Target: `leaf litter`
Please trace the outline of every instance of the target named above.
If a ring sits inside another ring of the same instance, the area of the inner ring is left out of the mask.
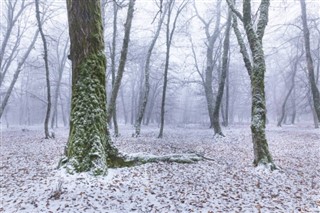
[[[2,130],[1,142],[1,156],[0,177],[1,201],[0,212],[209,212],[320,212],[320,137],[319,130],[301,126],[267,127],[267,134],[269,146],[275,162],[280,169],[272,172],[260,167],[256,168],[252,167],[253,153],[249,126],[236,125],[224,130],[227,137],[213,137],[213,131],[199,125],[191,128],[166,127],[164,139],[156,139],[158,128],[154,127],[147,127],[143,129],[142,136],[137,138],[131,137],[133,128],[126,126],[121,126],[121,137],[113,139],[114,143],[122,152],[130,154],[137,153],[146,153],[157,156],[171,154],[196,153],[203,155],[207,159],[191,164],[167,163],[151,163],[128,168],[109,169],[106,177],[94,177],[84,173],[69,176],[65,171],[56,169],[58,161],[62,157],[68,134],[68,129],[57,129],[55,139],[44,140],[41,131],[35,128],[26,131],[16,128]]]

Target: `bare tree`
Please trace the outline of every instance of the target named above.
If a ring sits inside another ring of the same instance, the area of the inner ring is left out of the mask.
[[[226,77],[227,77],[228,68],[228,64],[229,58],[228,60],[230,41],[230,31],[231,25],[232,13],[229,9],[228,14],[225,35],[223,46],[222,65],[220,80],[219,84],[218,89],[217,95],[213,112],[213,126],[215,134],[215,135],[219,135],[224,136],[222,132],[220,124],[219,117],[220,108],[224,91]]]
[[[285,116],[285,111],[287,102],[294,89],[295,85],[295,78],[298,68],[298,63],[299,63],[302,56],[303,55],[298,55],[293,58],[293,65],[292,69],[291,78],[290,85],[291,83],[288,93],[286,95],[281,107],[281,114],[279,119],[277,125],[278,126],[280,127],[282,123]]]
[[[39,0],[35,0],[36,12],[36,17],[38,25],[39,30],[43,44],[44,52],[45,69],[46,75],[47,96],[47,108],[44,125],[45,137],[47,139],[48,139],[54,136],[49,134],[49,123],[51,108],[51,94],[50,81],[50,77],[48,61],[48,51],[46,38],[42,28],[43,23],[42,22],[40,17]]]
[[[10,37],[12,34],[13,29],[16,23],[26,9],[26,8],[32,4],[31,2],[27,2],[24,0],[19,1],[17,0],[11,1],[13,0],[8,0],[6,1],[5,1],[7,8],[7,14],[6,18],[7,22],[6,29],[4,33],[4,37],[2,40],[0,52],[0,69],[1,67],[0,76],[0,86],[2,85],[3,81],[4,78],[11,63],[15,57],[16,53],[17,50],[21,40],[22,33],[20,28],[19,26],[18,33],[17,38],[16,38],[14,46],[8,57],[5,61],[5,66],[3,63],[6,50],[6,48],[8,45]]]
[[[142,120],[144,115],[148,100],[150,88],[150,84],[149,80],[150,76],[150,63],[153,49],[160,34],[161,27],[167,12],[168,6],[167,8],[166,6],[164,11],[160,11],[160,17],[158,23],[157,29],[152,40],[148,49],[144,70],[144,87],[140,105],[139,106],[139,108],[138,115],[135,122],[135,136],[137,137],[140,135],[141,127]],[[160,7],[162,8],[162,4]]]
[[[57,123],[58,107],[58,100],[60,92],[61,83],[64,69],[65,69],[65,65],[67,61],[67,57],[69,49],[69,40],[64,41],[65,43],[64,45],[62,54],[61,54],[59,46],[61,46],[59,44],[63,42],[63,38],[62,37],[64,33],[64,32],[59,36],[58,40],[56,50],[57,63],[58,77],[56,84],[56,86],[54,96],[54,102],[52,115],[51,122],[51,128],[53,128],[55,120]],[[59,56],[62,55],[61,57]]]
[[[320,120],[320,95],[319,90],[317,86],[314,70],[313,60],[312,58],[310,46],[310,34],[308,26],[307,19],[306,5],[305,0],[300,0],[301,10],[302,16],[303,30],[304,34],[305,48],[307,65],[309,81],[311,89],[313,100],[314,109],[317,115],[319,122]]]
[[[162,138],[163,136],[164,123],[165,109],[166,94],[168,79],[167,81],[169,67],[170,51],[174,33],[175,31],[178,18],[183,9],[186,7],[188,0],[183,0],[180,4],[175,15],[172,25],[172,28],[170,29],[172,14],[174,8],[175,2],[175,0],[169,1],[167,6],[168,8],[167,16],[166,31],[166,58],[164,72],[163,84],[162,97],[161,105],[160,126],[160,131],[158,137],[158,138]]]
[[[136,0],[130,0],[128,8],[127,17],[125,25],[125,31],[122,49],[121,52],[120,61],[117,72],[117,75],[113,85],[110,101],[108,105],[107,114],[107,122],[109,123],[115,110],[117,97],[121,84],[121,82],[125,67],[127,57],[128,49],[130,38],[130,34],[133,16],[135,1]]]
[[[19,61],[14,73],[13,78],[7,90],[1,103],[0,112],[0,118],[1,118],[10,97],[13,89],[17,80],[18,80],[19,75],[23,68],[23,66],[25,62],[33,48],[39,34],[39,30],[36,30],[36,31],[31,42],[26,51]]]
[[[255,29],[251,15],[251,0],[243,0],[243,15],[236,9],[232,0],[227,0],[228,5],[233,12],[233,26],[243,58],[246,67],[251,80],[252,104],[252,110],[251,127],[254,155],[254,166],[263,165],[272,170],[277,169],[274,163],[270,152],[269,151],[268,145],[265,133],[266,117],[266,113],[264,83],[264,76],[266,69],[262,41],[268,21],[268,16],[270,0],[262,0],[259,9],[260,12],[257,25]],[[246,47],[238,27],[237,18],[238,18],[242,21],[250,47],[252,58],[252,63],[251,61]]]
[[[214,57],[214,48],[215,44],[219,37],[220,33],[221,8],[221,0],[218,0],[216,8],[217,8],[217,15],[212,17],[210,20],[206,21],[199,13],[195,5],[194,3],[194,5],[195,11],[197,16],[204,26],[206,36],[207,40],[206,61],[206,66],[205,73],[204,77],[203,75],[199,68],[197,68],[197,71],[200,76],[201,77],[205,92],[207,104],[208,112],[210,120],[210,128],[213,128],[213,124],[214,98],[213,90],[212,86],[213,82],[213,72],[214,66],[216,63],[218,59],[217,54],[215,54],[216,56]],[[215,26],[213,31],[211,34],[210,31],[211,25],[215,17],[216,17]],[[195,58],[195,63],[197,63],[197,61],[194,50],[193,49],[194,60]],[[218,52],[218,50],[217,49],[216,53]]]

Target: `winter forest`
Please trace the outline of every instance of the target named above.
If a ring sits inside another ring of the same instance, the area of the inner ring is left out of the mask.
[[[320,92],[320,0],[78,0],[1,0],[0,5],[0,116],[1,120],[0,139],[0,193],[1,197],[0,212],[240,212],[320,212]]]

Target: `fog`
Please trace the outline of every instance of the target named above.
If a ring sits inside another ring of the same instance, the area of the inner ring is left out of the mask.
[[[314,111],[305,57],[300,6],[299,1],[271,1],[269,21],[263,41],[267,70],[265,74],[265,87],[267,106],[267,122],[274,125],[278,122],[284,109],[283,123],[289,125],[297,123],[306,123],[316,126],[318,122]],[[42,43],[39,35],[26,60],[22,62],[25,53],[32,40],[36,30],[35,7],[33,1],[5,0],[1,2],[1,40],[3,52],[1,52],[1,79],[0,96],[2,104],[20,63],[23,64],[1,118],[2,128],[17,126],[42,125],[45,118],[47,102],[47,92]],[[213,32],[217,15],[217,1],[189,1],[179,16],[172,40],[165,111],[165,124],[181,125],[188,124],[199,124],[210,127],[207,104],[202,78],[205,72],[207,42],[204,25],[196,13],[195,8],[203,19],[212,21],[208,29]],[[66,58],[69,53],[68,22],[65,0],[42,1],[40,8],[43,13],[43,27],[48,43],[48,49],[52,107],[50,121],[50,128],[68,126],[71,100],[71,62]],[[126,65],[117,101],[117,119],[120,124],[134,125],[137,116],[144,83],[144,66],[148,48],[156,30],[159,13],[158,1],[136,1]],[[242,123],[250,123],[251,115],[251,95],[250,80],[242,59],[236,37],[231,29],[229,60],[229,68],[221,108],[220,119],[223,125]],[[143,120],[144,125],[154,124],[159,126],[166,50],[166,19],[151,56],[149,98]],[[307,8],[312,54],[317,85],[319,86],[320,47],[320,36],[319,1],[307,1]],[[215,60],[212,76],[212,88],[215,99],[217,93],[221,70],[222,50],[227,12],[227,2],[221,1],[221,20],[218,26],[220,33],[214,46],[213,54]],[[110,97],[111,87],[111,62],[110,58],[113,32],[113,9],[112,2],[104,2],[104,23],[105,45],[107,60],[107,97]],[[119,10],[117,22],[116,51],[116,68],[119,62],[124,32],[127,1],[119,2]],[[293,82],[294,86],[284,106],[282,106]],[[173,11],[176,12],[181,1],[177,1]],[[253,7],[257,13],[258,5],[254,2]],[[11,22],[16,16],[16,22]],[[256,14],[252,14],[253,20]]]

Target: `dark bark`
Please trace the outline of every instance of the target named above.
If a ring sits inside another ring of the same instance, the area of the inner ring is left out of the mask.
[[[306,5],[305,0],[300,0],[302,17],[303,29],[304,34],[305,48],[307,65],[309,81],[311,88],[311,89],[313,100],[314,109],[318,118],[318,121],[320,121],[320,95],[319,90],[317,86],[314,70],[313,60],[312,58],[310,44],[310,34],[308,26],[307,19]]]
[[[220,80],[218,88],[217,97],[216,96],[215,106],[213,112],[213,122],[214,134],[224,136],[221,129],[219,118],[220,118],[219,113],[224,91],[226,76],[227,76],[228,64],[228,60],[230,41],[229,42],[230,38],[231,18],[231,11],[229,11],[228,14],[225,36],[223,46],[222,66]]]
[[[104,52],[104,45],[102,21],[101,14],[100,1],[75,0],[67,0],[70,39],[71,43],[70,56],[72,63],[72,97],[70,123],[70,130],[68,142],[66,149],[66,157],[60,161],[60,165],[67,169],[68,172],[80,172],[89,171],[96,175],[107,173],[107,166],[111,167],[124,164],[124,159],[118,154],[118,150],[112,144],[107,126],[105,75],[106,67],[106,60]]]
[[[130,38],[130,34],[132,22],[133,17],[135,0],[130,0],[128,9],[126,22],[125,25],[125,30],[123,43],[121,52],[120,61],[117,72],[117,75],[113,86],[111,95],[110,102],[108,105],[107,116],[107,122],[109,123],[114,112],[115,111],[116,103],[117,96],[121,85],[121,82],[124,71],[127,58],[128,49]]]

